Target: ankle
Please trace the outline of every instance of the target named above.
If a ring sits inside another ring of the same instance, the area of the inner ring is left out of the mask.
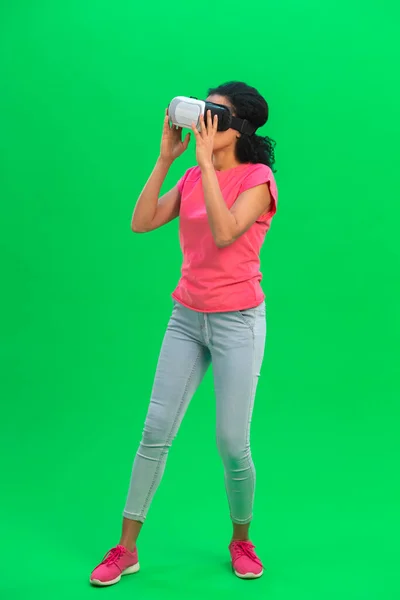
[[[249,541],[249,535],[250,523],[243,524],[235,523],[233,522],[232,538],[232,542],[245,542]]]
[[[133,543],[122,539],[121,540],[118,544],[122,546],[130,552],[132,553],[135,549],[136,548],[136,544],[134,541]]]

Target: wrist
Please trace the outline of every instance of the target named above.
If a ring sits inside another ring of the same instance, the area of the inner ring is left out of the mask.
[[[199,165],[200,167],[201,172],[204,174],[209,173],[215,171],[214,166],[212,161],[207,161]]]
[[[171,166],[173,162],[173,159],[167,158],[160,155],[157,160],[157,165],[158,165],[163,168],[168,170]]]

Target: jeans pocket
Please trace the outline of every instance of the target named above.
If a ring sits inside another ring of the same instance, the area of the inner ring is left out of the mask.
[[[249,309],[237,311],[237,315],[241,318],[240,319],[253,333],[257,319],[265,319],[265,304],[264,302],[257,307]]]
[[[237,311],[237,314],[243,323],[249,328],[251,332],[253,332],[256,320],[256,309],[249,309],[245,310],[241,310]]]

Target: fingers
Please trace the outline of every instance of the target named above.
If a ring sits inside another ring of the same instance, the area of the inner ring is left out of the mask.
[[[191,128],[193,132],[196,139],[197,139],[201,136],[197,128],[195,123],[193,121],[191,127]]]
[[[213,121],[213,130],[215,134],[218,130],[218,117],[219,116],[215,115]]]
[[[191,136],[189,132],[185,137],[184,141],[183,142],[183,149],[186,150],[189,144]]]
[[[203,137],[207,132],[206,126],[205,124],[204,115],[200,115],[200,131]]]
[[[213,119],[212,115],[211,110],[208,110],[206,115],[207,121],[207,128],[205,124],[205,120],[203,115],[200,116],[200,127],[201,133],[203,137],[208,134],[209,135],[215,135],[218,129],[218,117],[216,114]]]
[[[163,132],[166,133],[167,133],[170,128],[169,122],[169,118],[167,110],[164,118],[163,127]]]
[[[210,132],[212,131],[213,127],[212,117],[211,114],[211,110],[208,110],[207,113],[207,131]]]

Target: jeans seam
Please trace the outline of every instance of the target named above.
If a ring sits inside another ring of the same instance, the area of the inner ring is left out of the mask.
[[[255,354],[255,337],[254,330],[251,330],[252,334],[252,375],[250,391],[250,399],[247,418],[247,427],[246,442],[246,446],[249,446],[249,450],[250,454],[248,458],[249,466],[249,470],[251,474],[251,479],[252,491],[251,496],[252,502],[254,501],[255,485],[254,464],[251,458],[250,437],[250,419],[252,411],[252,407],[254,403],[254,376]],[[251,522],[253,515],[246,519],[235,519],[231,513],[231,519],[233,523],[240,524],[247,524]]]
[[[252,493],[251,497],[252,501],[252,513],[253,511],[253,505],[255,493],[255,470],[254,463],[252,459],[250,443],[250,438],[251,418],[254,406],[255,398],[255,376],[254,372],[255,366],[255,356],[256,352],[255,347],[255,334],[253,329],[252,334],[253,347],[252,366],[252,376],[251,397],[251,401],[249,405],[247,432],[246,445],[248,445],[250,454],[249,459],[251,476],[252,484]]]
[[[253,335],[255,324],[255,320],[253,326],[250,325],[246,319],[241,311],[237,311],[237,313],[239,316],[243,324],[247,325],[246,326],[251,332]]]
[[[199,350],[194,362],[193,366],[191,370],[183,392],[181,401],[176,413],[176,415],[166,440],[166,447],[168,448],[173,438],[173,432],[181,413],[189,385],[191,381],[196,367],[198,363],[199,359],[201,355],[201,350]],[[160,468],[163,459],[167,452],[164,450],[161,454],[147,495],[145,500],[143,504],[142,513],[144,519],[148,508],[150,500]]]
[[[134,513],[130,512],[125,509],[123,512],[123,516],[128,519],[131,520],[133,520],[144,523],[145,517],[142,513]],[[133,517],[137,517],[138,518],[133,518]]]
[[[252,514],[249,518],[245,519],[235,519],[231,516],[232,521],[234,524],[241,525],[245,525],[249,524],[252,520]]]

